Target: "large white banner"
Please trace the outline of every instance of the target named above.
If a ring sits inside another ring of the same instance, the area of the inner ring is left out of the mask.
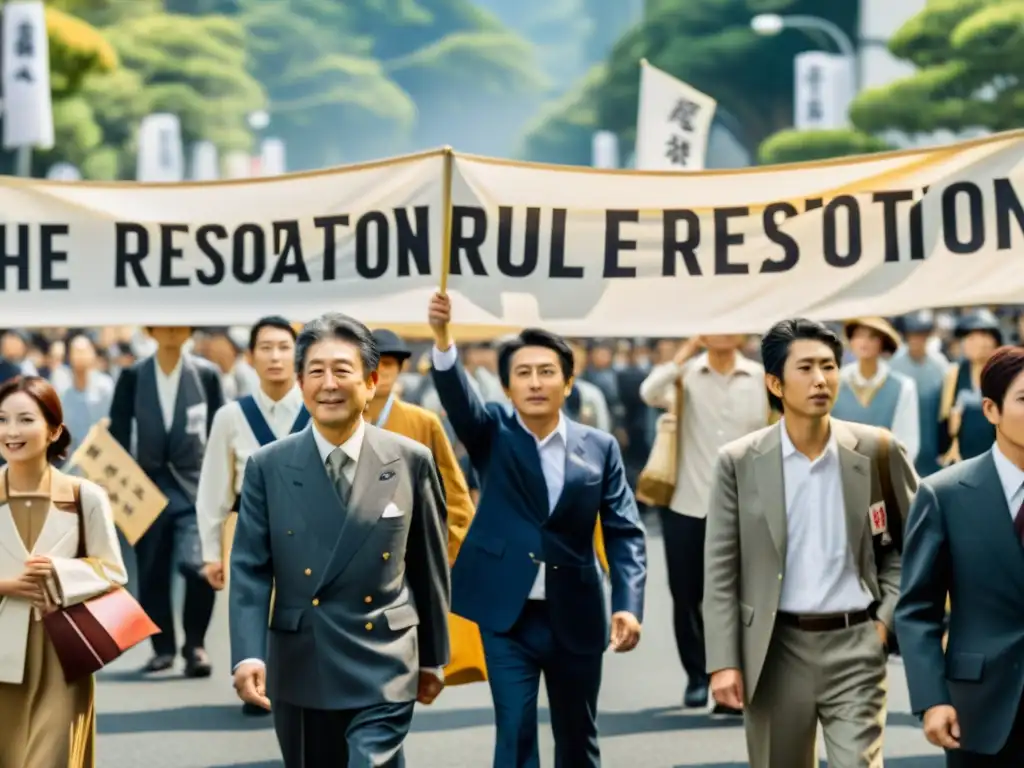
[[[453,161],[450,262],[442,247],[445,154],[441,151],[365,165],[267,179],[175,184],[100,184],[8,179],[0,183],[0,327],[130,324],[244,324],[273,311],[302,321],[330,309],[348,312],[371,324],[422,332],[427,300],[446,275],[456,320],[474,335],[495,334],[534,324],[572,335],[686,335],[699,332],[757,332],[780,318],[799,315],[831,320],[866,314],[892,315],[928,307],[1024,303],[1024,203],[1024,131],[942,147],[800,165],[691,173],[636,172],[525,164],[456,154]]]
[[[3,144],[4,148],[33,147],[48,149],[54,145],[54,128],[51,97],[48,42],[44,4],[39,0],[23,0],[12,2],[0,3],[0,11],[2,22],[2,59],[0,63],[2,75],[3,123]]]

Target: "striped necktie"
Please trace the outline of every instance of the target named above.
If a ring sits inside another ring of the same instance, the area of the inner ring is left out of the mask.
[[[328,457],[327,465],[329,474],[343,504],[347,505],[350,496],[351,486],[345,475],[344,469],[351,460],[339,447],[334,450]]]

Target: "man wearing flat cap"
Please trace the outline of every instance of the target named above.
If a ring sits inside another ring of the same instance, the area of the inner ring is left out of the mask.
[[[400,400],[395,391],[395,384],[411,352],[405,342],[395,333],[387,329],[379,329],[372,332],[380,354],[377,386],[373,400],[367,406],[365,420],[378,427],[407,437],[427,447],[432,453],[443,483],[447,504],[447,520],[449,547],[449,565],[454,563],[475,511],[465,478],[460,468],[453,448],[437,415],[429,410]],[[453,615],[449,617],[451,661],[445,671],[447,684],[452,685],[485,680],[482,643],[477,625]]]
[[[904,447],[908,457],[914,462],[919,452],[920,440],[919,408],[916,387],[911,379],[894,371],[885,358],[896,352],[901,343],[901,338],[889,322],[879,317],[867,317],[848,320],[843,327],[856,361],[843,366],[840,373],[840,387],[832,414],[837,419],[888,429]]]

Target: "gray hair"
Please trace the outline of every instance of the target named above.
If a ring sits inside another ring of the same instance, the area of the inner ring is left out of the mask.
[[[380,358],[379,349],[368,327],[357,320],[341,313],[334,312],[325,314],[307,323],[298,335],[295,348],[295,369],[301,376],[309,350],[313,345],[329,339],[338,339],[352,344],[358,348],[365,376],[377,370]]]

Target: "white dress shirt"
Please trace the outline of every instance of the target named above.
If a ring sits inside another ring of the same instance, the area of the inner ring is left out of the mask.
[[[888,376],[896,378],[901,386],[890,431],[903,446],[911,463],[914,462],[920,450],[920,434],[919,403],[916,386],[911,378],[893,371],[886,361],[878,360],[876,373],[868,380],[860,372],[859,363],[855,362],[843,366],[839,375],[859,387],[880,387]]]
[[[567,427],[564,415],[559,412],[559,419],[555,430],[544,438],[539,439],[526,427],[518,413],[515,412],[516,419],[522,428],[534,439],[547,489],[548,499],[548,515],[552,513],[561,495],[564,486],[567,443]],[[432,361],[434,368],[440,371],[450,370],[457,361],[457,349],[454,344],[443,352],[435,346],[432,350]],[[545,566],[540,562],[538,572],[528,598],[536,601],[545,599]]]
[[[992,455],[1011,516],[1015,520],[1024,502],[1024,471],[1006,457],[996,444],[992,446]]]
[[[819,614],[846,613],[867,609],[873,600],[860,578],[848,537],[838,446],[835,437],[831,437],[824,453],[813,461],[797,450],[788,435],[784,419],[780,422],[787,528],[786,560],[779,606],[779,611],[796,614]]]
[[[235,401],[226,404],[215,413],[204,457],[198,485],[196,507],[204,562],[220,562],[222,558],[222,528],[237,496],[241,493],[245,467],[249,458],[261,447],[249,424],[239,403]],[[278,401],[274,401],[261,389],[254,393],[256,403],[276,439],[288,435],[302,407],[302,393],[296,386]]]
[[[156,383],[160,407],[166,432],[171,431],[182,372],[182,357],[179,357],[178,362],[169,374],[165,374],[156,359],[153,360],[156,376]]]

